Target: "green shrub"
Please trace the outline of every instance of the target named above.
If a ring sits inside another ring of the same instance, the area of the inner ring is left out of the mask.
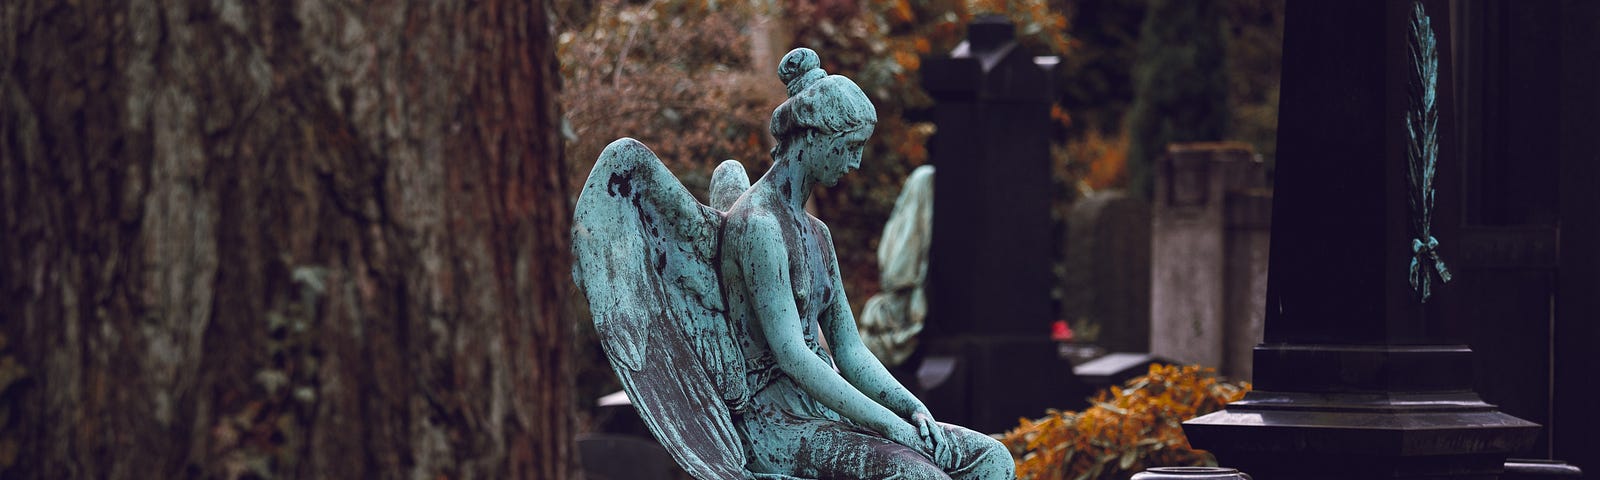
[[[1164,154],[1167,145],[1174,142],[1219,141],[1229,134],[1228,82],[1226,50],[1223,28],[1222,2],[1183,0],[1150,0],[1139,40],[1139,57],[1133,71],[1136,98],[1127,119],[1130,142],[1128,158],[1131,190],[1147,196],[1151,191],[1154,161]]]

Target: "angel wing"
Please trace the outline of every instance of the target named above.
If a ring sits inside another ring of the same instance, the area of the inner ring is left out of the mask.
[[[730,407],[741,410],[749,396],[744,380],[743,356],[726,316],[715,264],[723,212],[699,203],[644,144],[626,137],[605,147],[578,198],[573,230],[574,278],[587,297],[605,353],[644,422],[684,469],[699,479],[751,478],[740,438],[733,426]],[[730,160],[717,169],[713,183],[714,203],[731,203],[750,183],[741,166]]]
[[[738,161],[730,159],[723,162],[714,170],[710,186],[710,195],[711,206],[717,210],[724,212],[730,209],[740,196],[751,187],[751,183],[745,169]]]

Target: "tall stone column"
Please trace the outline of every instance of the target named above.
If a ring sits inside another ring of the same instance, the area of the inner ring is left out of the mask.
[[[1354,0],[1341,2],[1294,2],[1287,6],[1276,175],[1264,341],[1254,352],[1255,391],[1221,411],[1186,422],[1185,431],[1194,446],[1212,451],[1220,461],[1262,478],[1429,478],[1496,479],[1508,454],[1530,445],[1540,426],[1497,411],[1472,391],[1471,348],[1437,332],[1449,320],[1413,286],[1413,277],[1424,277],[1432,299],[1452,294],[1434,260],[1451,260],[1451,231],[1419,229],[1419,209],[1409,197],[1421,191],[1408,175],[1419,116],[1429,79],[1415,74],[1419,59],[1437,58],[1438,74],[1432,102],[1437,109],[1437,163],[1452,162],[1449,69],[1448,1],[1424,1],[1423,17],[1415,16],[1413,2]],[[1456,186],[1439,184],[1435,205],[1447,206]],[[1438,39],[1436,57],[1421,47],[1428,35]]]

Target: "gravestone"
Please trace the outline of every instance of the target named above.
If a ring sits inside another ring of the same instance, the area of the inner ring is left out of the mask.
[[[940,383],[929,386],[925,400],[944,418],[988,433],[1013,428],[1018,417],[1038,415],[1047,408],[1060,407],[1087,394],[1071,377],[1071,366],[1057,356],[1055,344],[1048,337],[1054,317],[1050,290],[1052,279],[1049,149],[1053,59],[1030,56],[1016,41],[1013,25],[990,16],[969,25],[969,38],[947,55],[923,61],[923,85],[936,102],[933,111],[937,132],[930,140],[930,159],[940,172],[935,177],[932,242],[930,246],[927,294],[929,305],[923,340],[925,358],[954,361]]]
[[[1448,204],[1458,185],[1428,182],[1425,165],[1453,163],[1450,82],[1450,60],[1447,31],[1439,32],[1448,1],[1425,3],[1360,0],[1341,2],[1295,2],[1286,7],[1283,75],[1264,340],[1254,351],[1254,391],[1222,410],[1184,423],[1190,444],[1214,452],[1218,461],[1264,478],[1329,479],[1366,478],[1496,479],[1509,453],[1531,446],[1539,426],[1498,411],[1472,391],[1472,349],[1427,326],[1443,322],[1439,297],[1453,295],[1445,267],[1453,251],[1451,232],[1428,230],[1428,215],[1449,216],[1412,197]]]
[[[1265,187],[1264,166],[1248,145],[1233,143],[1174,143],[1157,163],[1151,237],[1151,307],[1150,352],[1179,361],[1218,368],[1221,373],[1239,379],[1250,379],[1250,350],[1260,342],[1270,217],[1270,193]]]
[[[1111,352],[1145,352],[1149,350],[1150,328],[1151,216],[1149,202],[1118,190],[1104,190],[1091,193],[1077,201],[1068,215],[1062,294],[1062,317],[1075,324],[1081,321],[1100,327],[1098,337],[1091,342]]]
[[[1256,188],[1229,192],[1226,201],[1225,223],[1226,235],[1224,270],[1225,284],[1223,362],[1220,372],[1237,379],[1253,380],[1253,348],[1262,341],[1264,332],[1265,300],[1270,244],[1270,230],[1272,195],[1270,188]]]
[[[1505,413],[1546,425],[1533,449],[1517,456],[1567,460],[1591,472],[1600,471],[1600,435],[1600,409],[1595,409],[1592,386],[1600,382],[1600,357],[1593,354],[1600,328],[1600,222],[1600,144],[1594,140],[1600,126],[1600,61],[1600,1],[1471,1],[1450,5],[1452,84],[1459,89],[1455,110],[1457,163],[1440,165],[1440,184],[1460,185],[1460,196],[1439,198],[1442,207],[1457,212],[1436,221],[1454,240],[1450,268],[1458,278],[1439,302],[1445,320],[1432,327],[1470,343],[1474,350],[1474,390]]]
[[[927,332],[934,335],[995,334],[1031,335],[1047,333],[1053,316],[1049,294],[1051,248],[1049,142],[1052,133],[1049,112],[1054,96],[1050,66],[1041,65],[1014,40],[1014,27],[1001,19],[985,18],[969,26],[969,38],[947,56],[924,61],[923,84],[936,103],[934,110],[936,133],[930,140],[930,159],[940,172],[935,178],[933,237],[930,255],[930,315]]]

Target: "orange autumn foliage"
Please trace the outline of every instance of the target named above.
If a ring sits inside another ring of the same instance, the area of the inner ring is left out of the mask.
[[[1017,478],[1024,480],[1062,479],[1073,480],[1096,480],[1125,479],[1149,467],[1215,465],[1215,460],[1208,452],[1191,448],[1182,432],[1181,422],[1220,409],[1227,403],[1241,398],[1251,389],[1247,382],[1227,382],[1218,378],[1212,369],[1195,366],[1152,365],[1147,374],[1098,394],[1091,407],[1081,412],[1050,410],[1043,419],[1020,419],[1020,426],[1004,435],[1002,442],[1009,448],[1017,462]]]
[[[1087,172],[1082,175],[1082,181],[1094,190],[1126,187],[1128,176],[1127,167],[1128,143],[1127,132],[1119,132],[1111,137],[1093,129],[1089,129],[1081,139],[1069,142],[1068,149],[1069,157],[1087,162]]]

